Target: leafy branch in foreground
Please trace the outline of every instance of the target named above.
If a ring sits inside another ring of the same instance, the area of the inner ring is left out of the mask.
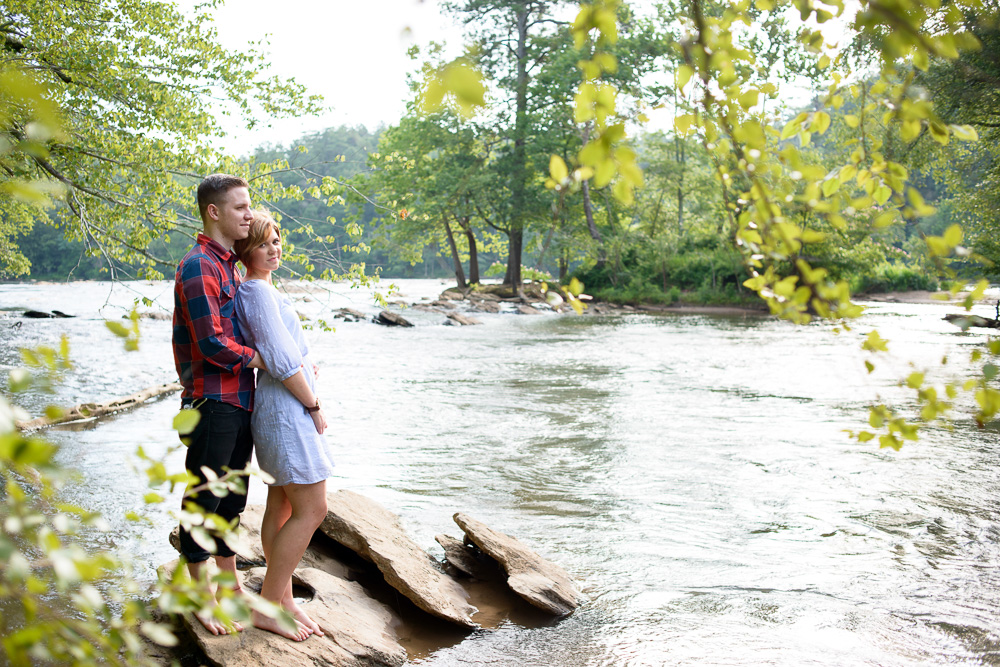
[[[998,16],[975,1],[942,5],[933,0],[866,0],[848,26],[858,48],[874,56],[876,68],[852,70],[847,51],[828,43],[822,25],[845,14],[843,0],[763,0],[722,3],[688,0],[678,14],[680,35],[675,45],[682,64],[674,72],[675,97],[689,112],[676,116],[675,131],[698,138],[713,163],[733,237],[749,275],[744,285],[755,291],[778,317],[805,324],[817,317],[846,326],[864,310],[852,302],[848,281],[832,279],[827,269],[813,265],[810,249],[852,226],[865,225],[873,232],[935,213],[909,179],[909,172],[892,150],[893,144],[911,145],[926,136],[941,147],[953,140],[976,141],[974,127],[944,122],[916,78],[934,63],[951,61],[981,45],[970,26],[988,24]],[[948,416],[960,391],[973,392],[977,404],[976,421],[981,424],[997,416],[1000,394],[988,384],[996,375],[996,365],[987,362],[978,378],[937,388],[928,385],[923,373],[914,373],[900,383],[915,393],[918,418],[910,421],[883,404],[872,407],[869,422],[881,435],[867,431],[854,435],[864,442],[879,437],[880,445],[898,449],[904,440],[915,440],[922,425]],[[617,179],[616,197],[626,201],[638,180],[626,160],[616,158],[625,133],[622,127],[598,122],[614,108],[614,91],[592,81],[614,70],[613,58],[605,53],[581,65],[588,77],[577,98],[578,118],[597,118],[596,133],[580,153],[580,160],[605,180]],[[809,108],[786,120],[779,111],[768,111],[767,101],[778,102],[783,92],[770,62],[752,46],[768,20],[793,16],[799,21],[791,34],[799,55],[825,90]],[[583,4],[573,28],[578,44],[594,38],[598,48],[615,41],[617,0],[600,0]],[[961,228],[955,225],[943,234],[925,237],[926,254],[941,272],[955,276],[948,263],[953,257],[968,257]],[[833,128],[839,128],[843,153],[810,149]],[[864,346],[874,354],[887,350],[887,343],[874,332]],[[549,171],[554,182],[566,177],[565,166],[554,159]],[[981,281],[964,301],[967,310],[981,295],[987,283]],[[977,350],[970,361],[978,363],[982,352]],[[995,342],[985,344],[992,355]]]

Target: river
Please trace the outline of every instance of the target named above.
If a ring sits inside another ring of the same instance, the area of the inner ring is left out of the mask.
[[[445,327],[443,315],[410,310],[411,330],[330,320],[329,307],[349,306],[375,312],[364,292],[336,286],[296,304],[304,313],[336,323],[336,331],[306,331],[320,370],[319,386],[332,424],[329,439],[337,469],[328,486],[365,493],[399,514],[414,540],[438,556],[435,533],[461,534],[450,516],[460,510],[522,540],[569,571],[581,584],[588,602],[562,622],[530,626],[511,621],[411,658],[418,665],[885,665],[1000,664],[1000,490],[998,428],[979,429],[961,412],[951,428],[935,427],[897,453],[849,440],[844,430],[865,428],[867,405],[881,397],[906,408],[913,400],[895,384],[915,368],[936,379],[962,377],[979,333],[963,334],[940,318],[957,307],[874,303],[850,331],[835,333],[826,325],[795,326],[762,316],[646,315],[601,316],[481,314],[482,327]],[[29,393],[17,399],[36,415],[47,402],[66,404],[111,398],[174,378],[167,321],[143,320],[140,352],[127,353],[103,325],[103,318],[118,318],[139,294],[171,308],[171,283],[0,285],[0,371],[18,365],[17,347],[56,343],[62,333],[69,336],[75,366],[53,397]],[[173,397],[94,424],[49,430],[62,462],[82,475],[69,500],[106,514],[113,529],[94,541],[132,554],[141,580],[152,582],[156,566],[176,556],[166,540],[174,500],[151,513],[153,525],[144,529],[122,519],[124,511],[141,508],[144,482],[133,469],[136,446],[160,456],[177,442],[169,424],[179,404]],[[873,327],[890,341],[892,356],[875,357],[876,372],[865,372],[861,341]],[[429,280],[398,282],[409,301],[437,294],[445,285]],[[32,320],[18,317],[23,308],[72,312],[74,319]],[[263,484],[254,482],[250,502],[264,502]],[[178,450],[168,460],[179,469],[184,459]]]

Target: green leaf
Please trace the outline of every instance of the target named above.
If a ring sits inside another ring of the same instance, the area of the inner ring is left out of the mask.
[[[562,158],[556,155],[552,155],[550,158],[549,171],[551,178],[557,183],[561,183],[568,178],[568,170],[566,165]]]
[[[128,338],[130,334],[129,328],[119,322],[110,320],[106,320],[105,323],[106,327],[115,335],[122,338]]]
[[[959,224],[953,224],[947,228],[942,237],[945,243],[953,247],[961,244],[963,237],[963,230]]]
[[[759,95],[759,91],[755,89],[751,89],[740,94],[738,99],[739,103],[744,109],[748,110],[758,104]]]
[[[950,129],[956,138],[963,141],[978,141],[979,138],[976,129],[970,125],[951,125]]]
[[[675,72],[675,78],[676,86],[679,90],[684,88],[690,80],[694,74],[694,70],[690,65],[684,64],[677,68]]]
[[[179,435],[188,435],[195,429],[200,420],[201,415],[199,411],[195,409],[188,408],[180,410],[178,414],[174,417],[172,425],[173,429],[177,431]]]

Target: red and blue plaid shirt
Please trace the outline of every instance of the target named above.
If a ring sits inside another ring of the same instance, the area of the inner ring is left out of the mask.
[[[247,367],[254,355],[254,350],[244,345],[235,314],[235,293],[242,280],[235,267],[236,256],[205,235],[199,233],[196,245],[181,259],[175,278],[172,346],[178,375],[183,388],[182,398],[209,398],[249,410],[253,409],[254,371]]]

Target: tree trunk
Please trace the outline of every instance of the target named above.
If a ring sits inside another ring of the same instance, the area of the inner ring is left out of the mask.
[[[683,186],[684,176],[684,166],[685,156],[684,147],[679,137],[674,139],[677,143],[677,162],[682,168],[679,170],[677,192],[677,228],[679,234],[683,234],[684,218],[684,190]]]
[[[560,255],[558,263],[559,267],[559,279],[560,283],[564,283],[568,273],[568,263],[564,253]]]
[[[523,229],[511,229],[509,236],[509,251],[506,284],[512,288],[516,296],[523,297],[523,282],[520,259],[522,254],[523,234]]]
[[[535,267],[535,269],[539,271],[543,270],[544,259],[554,235],[556,227],[554,222],[548,232],[542,246]]]
[[[475,284],[480,284],[480,280],[477,243],[474,233],[468,223],[468,218],[465,218],[464,231],[466,235],[468,244],[470,257],[469,262],[469,282]]]
[[[596,225],[593,214],[593,208],[590,195],[589,180],[582,180],[582,190],[584,209],[590,235],[598,244],[598,253],[597,268],[603,267],[606,262],[606,251],[603,242],[602,236]]]
[[[16,422],[16,427],[22,431],[31,431],[59,424],[92,419],[137,407],[154,398],[182,390],[182,385],[178,383],[168,383],[149,387],[129,396],[115,399],[102,403],[84,403],[67,410],[61,415],[57,417],[41,417],[25,422]]]
[[[454,270],[456,279],[457,287],[463,290],[466,286],[465,277],[460,257],[454,238],[453,232],[449,222],[443,219],[443,224],[445,228],[454,265]]]
[[[527,187],[527,167],[526,148],[528,129],[527,100],[528,90],[527,51],[529,8],[527,2],[522,1],[516,3],[515,16],[517,38],[515,50],[516,60],[514,140],[511,191],[511,206],[513,213],[510,223],[508,269],[505,283],[513,288],[517,296],[523,296],[523,282],[521,273],[524,221]]]

